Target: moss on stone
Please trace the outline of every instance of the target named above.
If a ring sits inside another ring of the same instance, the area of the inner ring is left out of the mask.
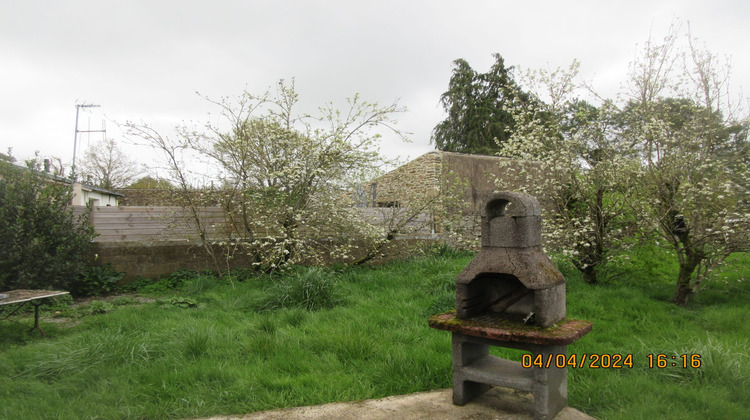
[[[467,319],[458,319],[455,314],[455,310],[433,315],[429,320],[430,327],[467,335],[503,341],[509,341],[526,342],[540,344],[569,344],[591,331],[592,325],[590,321],[571,319],[564,319],[549,327],[543,328],[538,326],[526,325],[503,314],[487,314]]]

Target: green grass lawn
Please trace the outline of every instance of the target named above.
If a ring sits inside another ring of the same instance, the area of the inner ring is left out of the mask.
[[[379,266],[312,273],[326,278],[330,288],[297,287],[280,277],[227,281],[199,275],[188,279],[176,290],[150,293],[155,302],[140,303],[129,297],[98,306],[98,310],[62,311],[76,317],[52,319],[49,311],[42,323],[48,338],[28,333],[32,318],[0,324],[0,418],[16,419],[57,418],[180,418],[247,413],[268,409],[374,398],[451,387],[450,333],[427,328],[427,317],[453,307],[455,277],[472,256],[451,254]],[[611,280],[595,286],[588,285],[566,267],[568,317],[592,320],[594,331],[568,347],[569,354],[633,354],[633,368],[615,369],[568,368],[570,405],[601,419],[740,419],[750,414],[750,299],[750,284],[737,280],[750,278],[750,256],[740,254],[721,275],[729,278],[728,284],[718,281],[683,308],[669,303],[673,289],[674,266],[663,262],[667,257],[651,250],[635,250],[623,272],[611,273]],[[701,354],[701,368],[648,368],[648,354]],[[321,302],[322,309],[310,311],[292,306],[295,296]],[[520,360],[518,352],[501,354]]]

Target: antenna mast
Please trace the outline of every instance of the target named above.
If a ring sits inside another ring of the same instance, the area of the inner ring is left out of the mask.
[[[75,165],[76,161],[77,139],[78,133],[82,133],[101,132],[106,133],[106,129],[98,130],[78,130],[78,126],[79,112],[81,108],[89,108],[100,107],[100,105],[88,104],[82,103],[84,104],[76,104],[76,118],[75,125],[74,144],[73,157],[71,171],[71,179],[75,180],[77,175],[76,172],[76,167]]]

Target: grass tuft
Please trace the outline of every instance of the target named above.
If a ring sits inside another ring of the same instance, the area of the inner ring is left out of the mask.
[[[314,266],[313,268],[303,268],[292,274],[280,278],[274,281],[257,304],[257,308],[260,312],[264,312],[287,308],[299,308],[310,311],[332,308],[343,302],[336,290],[337,282],[332,272]]]

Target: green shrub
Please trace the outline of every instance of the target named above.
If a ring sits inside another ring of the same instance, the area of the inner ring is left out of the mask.
[[[93,228],[89,222],[89,210],[77,221],[69,204],[73,195],[70,185],[61,183],[36,170],[16,167],[11,163],[0,161],[0,241],[0,290],[19,289],[47,289],[52,288],[68,290],[85,267],[91,241],[95,235]]]
[[[299,308],[311,311],[322,309],[327,309],[337,306],[341,301],[336,290],[337,283],[331,272],[315,267],[313,268],[305,268],[292,274],[276,280],[267,290],[265,294],[257,303],[257,309],[262,312],[284,308]]]
[[[180,269],[158,280],[163,286],[171,290],[180,288],[188,281],[200,276],[200,274],[198,271],[189,269]]]
[[[176,271],[165,277],[156,280],[150,278],[139,276],[135,280],[119,286],[116,290],[126,292],[153,293],[158,294],[181,288],[188,281],[200,276],[198,271],[186,269],[182,269]]]
[[[92,266],[84,269],[73,286],[71,292],[76,295],[83,296],[101,295],[115,290],[118,283],[124,277],[125,273],[116,271],[112,269],[111,264],[106,264],[99,266]]]
[[[159,292],[163,292],[168,290],[167,288],[163,288],[159,290],[151,290],[151,288],[157,287],[158,281],[153,279],[141,276],[136,276],[135,280],[131,281],[118,285],[117,292],[132,293],[140,293]]]
[[[232,279],[239,282],[243,282],[249,280],[251,280],[258,277],[259,273],[258,270],[250,268],[243,267],[239,267],[232,270],[230,274]]]

